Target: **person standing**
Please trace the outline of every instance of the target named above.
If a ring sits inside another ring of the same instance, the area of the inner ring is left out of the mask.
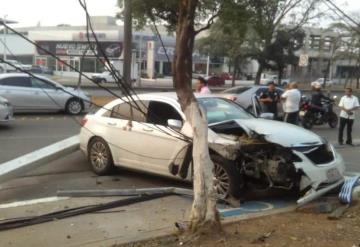
[[[274,82],[270,82],[266,91],[262,92],[260,95],[260,101],[264,104],[265,108],[265,112],[273,113],[274,114],[274,118],[277,119],[278,113],[277,105],[280,100],[280,95],[276,90],[275,84]]]
[[[288,123],[295,124],[295,126],[298,122],[299,107],[300,107],[301,94],[299,90],[296,82],[293,82],[289,84],[289,89],[284,92],[281,96],[281,98],[284,102],[284,111],[285,115],[284,117],[284,121]]]
[[[359,107],[359,102],[357,97],[353,95],[352,94],[352,88],[346,88],[345,90],[345,94],[341,99],[339,103],[339,106],[341,110],[340,115],[340,121],[338,139],[338,143],[343,146],[343,132],[346,125],[347,128],[347,137],[346,144],[351,145],[353,145],[352,138],[352,128],[355,118],[355,112]]]
[[[207,80],[202,77],[198,77],[197,80],[197,85],[196,92],[202,94],[211,94],[211,92],[208,86],[208,84]]]

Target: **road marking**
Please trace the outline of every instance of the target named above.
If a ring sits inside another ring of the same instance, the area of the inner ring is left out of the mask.
[[[0,209],[13,208],[19,207],[21,206],[36,205],[34,204],[53,202],[68,199],[70,198],[68,197],[60,197],[54,196],[56,197],[51,197],[35,199],[23,201],[21,201],[10,203],[4,204],[0,204]]]

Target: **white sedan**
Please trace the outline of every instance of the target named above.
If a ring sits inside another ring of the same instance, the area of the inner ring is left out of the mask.
[[[220,195],[239,197],[246,186],[254,185],[258,188],[280,188],[289,190],[296,189],[300,190],[305,196],[299,199],[297,203],[305,203],[343,183],[344,163],[342,157],[334,150],[333,146],[314,133],[294,125],[275,121],[255,118],[238,105],[229,100],[208,95],[196,95],[198,101],[207,113],[208,125],[208,138],[210,154],[215,166],[214,172],[216,189]],[[83,125],[80,135],[80,147],[87,157],[95,173],[100,175],[107,174],[116,166],[148,172],[174,178],[192,180],[192,146],[191,142],[192,132],[179,104],[175,93],[151,93],[137,96],[137,101],[130,103],[125,98],[112,101],[94,114],[87,115],[83,120]]]
[[[11,105],[8,100],[0,96],[0,124],[5,123],[7,123],[13,120],[13,109]]]

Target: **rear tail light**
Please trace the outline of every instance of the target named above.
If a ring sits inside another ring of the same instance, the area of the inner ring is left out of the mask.
[[[83,128],[84,127],[88,120],[85,116],[81,121],[80,124]]]

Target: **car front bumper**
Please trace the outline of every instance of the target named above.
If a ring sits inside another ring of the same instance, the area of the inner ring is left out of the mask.
[[[0,105],[0,123],[6,123],[10,122],[14,120],[13,114],[13,110],[12,106],[7,105],[7,106]]]
[[[315,165],[302,154],[297,152],[295,153],[304,161],[295,163],[296,170],[301,170],[303,174],[301,178],[300,185],[300,190],[302,191],[308,189],[304,196],[300,198],[297,202],[299,206],[307,203],[315,199],[340,186],[344,182],[345,164],[342,156],[335,151],[334,152],[334,160],[330,163],[319,165]]]

